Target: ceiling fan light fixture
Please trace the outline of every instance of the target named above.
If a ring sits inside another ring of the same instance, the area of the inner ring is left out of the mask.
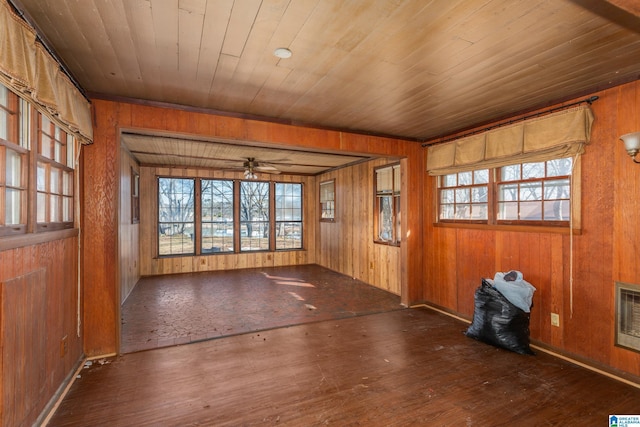
[[[283,59],[287,59],[291,57],[292,56],[292,52],[289,48],[279,47],[281,48],[276,48],[274,51],[274,55],[279,58]]]

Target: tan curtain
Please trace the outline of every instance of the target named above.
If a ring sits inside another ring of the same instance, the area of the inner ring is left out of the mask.
[[[32,102],[64,128],[73,134],[83,143],[91,143],[93,136],[90,105],[80,92],[60,69],[58,64],[49,54],[40,43],[36,42],[36,32],[19,17],[15,15],[6,0],[0,0],[0,82],[18,93],[24,98]]]
[[[579,106],[505,126],[445,143],[429,147],[427,155],[427,169],[430,175],[441,175],[463,171],[492,168],[518,163],[542,161],[572,156],[583,153],[584,147],[590,140],[591,126],[594,118],[590,106]]]

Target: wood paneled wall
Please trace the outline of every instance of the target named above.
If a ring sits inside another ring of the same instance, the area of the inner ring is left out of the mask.
[[[1,426],[33,426],[41,413],[82,357],[82,343],[77,334],[78,294],[78,233],[72,230],[62,234],[67,237],[31,245],[0,251],[0,343],[1,351],[0,410]]]
[[[335,179],[336,210],[334,222],[319,222],[319,230],[316,248],[316,258],[318,264],[399,295],[401,294],[401,247],[373,243],[374,233],[374,199],[374,168],[397,160],[378,159],[376,160],[337,170],[318,176],[318,182]]]
[[[303,218],[304,240],[304,250],[229,254],[211,254],[199,256],[173,257],[157,258],[157,251],[157,191],[156,176],[192,177],[218,179],[244,179],[242,172],[226,172],[200,169],[196,170],[186,169],[141,167],[141,206],[145,207],[141,212],[141,232],[140,239],[141,275],[153,275],[234,269],[306,264],[314,263],[314,250],[317,205],[313,202],[317,201],[315,177],[261,174],[260,179],[281,182],[303,182],[303,193],[305,210]]]
[[[420,195],[424,184],[424,152],[419,143],[388,138],[245,119],[190,111],[96,99],[92,100],[94,113],[94,143],[83,150],[84,162],[84,184],[85,200],[83,205],[85,221],[83,245],[83,279],[85,294],[84,325],[85,353],[90,356],[108,354],[118,351],[119,298],[118,225],[117,219],[120,179],[118,163],[120,146],[119,136],[122,129],[184,134],[206,138],[221,138],[251,141],[278,146],[367,154],[383,157],[403,158],[403,192],[410,188],[413,194]],[[422,299],[422,248],[423,204],[418,196],[403,199],[403,228],[404,242],[400,249],[399,271],[401,300],[407,305]],[[203,260],[206,268],[228,268],[224,265],[206,265],[224,260],[231,266],[281,265],[290,262],[302,263],[304,259],[285,259],[290,256],[301,257],[303,251],[270,254],[262,253],[254,256],[251,264],[238,257],[219,258],[202,256],[194,267],[192,257],[172,258],[173,266],[155,262],[156,271],[183,271],[201,269]],[[307,247],[306,262],[313,262],[318,253],[315,248]],[[308,237],[309,245],[318,241],[317,235]],[[146,176],[151,170],[141,169],[141,180]],[[141,207],[141,227],[143,227],[145,207]],[[140,247],[151,244],[140,239]]]
[[[132,222],[132,171],[140,174],[140,167],[127,150],[122,149],[120,153],[120,190],[119,223],[119,252],[120,290],[120,304],[124,302],[137,283],[140,277],[139,230],[140,227],[139,222],[135,223]]]
[[[639,376],[640,372],[640,353],[614,346],[614,282],[640,283],[640,270],[638,252],[640,245],[640,166],[631,161],[618,138],[621,134],[640,130],[640,83],[636,82],[593,94],[601,98],[592,105],[595,116],[590,144],[581,159],[582,231],[571,239],[568,234],[530,231],[448,228],[434,226],[434,179],[427,177],[425,186],[424,271],[425,283],[423,296],[425,300],[470,318],[473,313],[474,292],[483,277],[493,277],[496,271],[520,270],[537,289],[531,316],[531,338],[569,355]],[[550,313],[560,314],[560,327],[550,326]]]

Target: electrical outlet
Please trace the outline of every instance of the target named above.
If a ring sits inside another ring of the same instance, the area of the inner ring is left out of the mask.
[[[559,314],[555,313],[551,313],[551,325],[554,326],[559,327],[560,325],[560,318]]]
[[[68,350],[68,343],[67,338],[69,337],[65,335],[61,340],[60,347],[60,356],[61,358],[65,356],[67,354]]]

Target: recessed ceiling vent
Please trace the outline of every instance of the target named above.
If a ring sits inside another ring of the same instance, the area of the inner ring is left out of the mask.
[[[616,345],[629,348],[640,352],[640,285],[621,283],[616,281]]]

